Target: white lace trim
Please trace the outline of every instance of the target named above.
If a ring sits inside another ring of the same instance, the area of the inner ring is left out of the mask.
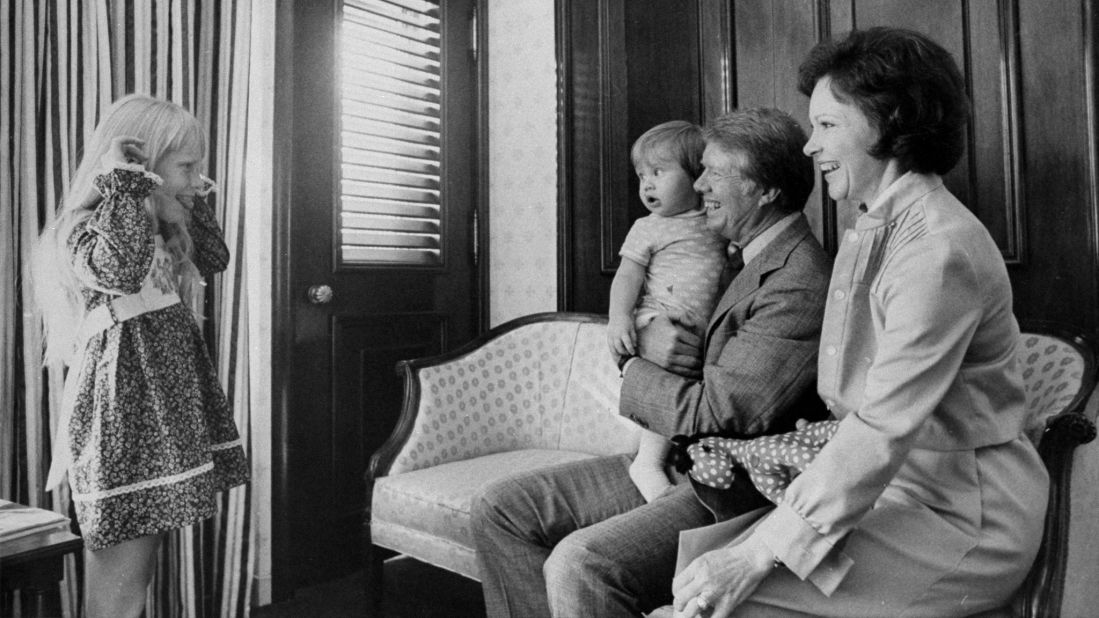
[[[219,450],[225,450],[230,449],[236,446],[242,446],[242,439],[239,438],[234,440],[227,442],[212,444],[209,448],[214,451]]]
[[[99,500],[146,489],[176,483],[210,471],[214,469],[214,464],[211,462],[177,474],[139,482],[110,489],[81,494],[74,492],[71,496],[74,501],[88,501]]]

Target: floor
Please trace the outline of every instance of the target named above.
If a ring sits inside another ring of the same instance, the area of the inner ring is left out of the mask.
[[[384,601],[380,613],[371,613],[366,606],[362,571],[348,577],[298,591],[292,599],[282,603],[252,610],[252,618],[337,618],[367,616],[383,618],[485,618],[485,611],[479,583],[447,571],[404,557],[398,557],[386,561]]]

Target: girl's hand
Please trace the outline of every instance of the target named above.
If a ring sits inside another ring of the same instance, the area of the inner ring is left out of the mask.
[[[774,568],[774,556],[768,548],[759,541],[749,537],[743,543],[709,552],[697,558],[673,580],[674,607],[677,617],[690,618],[697,616],[727,617],[752,593]]]
[[[607,340],[612,356],[618,359],[624,356],[631,356],[636,355],[636,347],[637,337],[632,317],[625,319],[620,319],[610,318],[607,329]]]
[[[143,149],[145,141],[138,138],[126,136],[119,136],[112,139],[109,147],[103,158],[104,166],[110,168],[123,164],[136,164],[143,165],[148,161]]]

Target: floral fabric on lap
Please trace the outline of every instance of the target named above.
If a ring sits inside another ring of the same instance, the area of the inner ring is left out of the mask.
[[[796,431],[783,434],[764,436],[752,439],[738,439],[715,437],[704,438],[686,448],[693,464],[688,473],[695,481],[717,489],[728,489],[732,484],[735,473],[739,470],[746,471],[750,479],[759,491],[775,504],[779,503],[789,483],[805,469],[828,440],[835,434],[839,421],[832,420],[811,423]]]

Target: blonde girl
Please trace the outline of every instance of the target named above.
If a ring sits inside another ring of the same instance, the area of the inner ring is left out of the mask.
[[[77,518],[86,546],[86,608],[88,616],[140,616],[162,533],[209,518],[216,510],[215,494],[247,481],[248,469],[240,438],[196,321],[198,293],[205,275],[223,271],[230,257],[212,210],[203,198],[207,187],[200,173],[206,152],[205,133],[193,114],[172,102],[131,94],[115,102],[100,121],[71,180],[55,222],[43,232],[34,261],[34,282],[46,329],[46,359],[69,365],[47,489],[57,488],[67,471]]]

